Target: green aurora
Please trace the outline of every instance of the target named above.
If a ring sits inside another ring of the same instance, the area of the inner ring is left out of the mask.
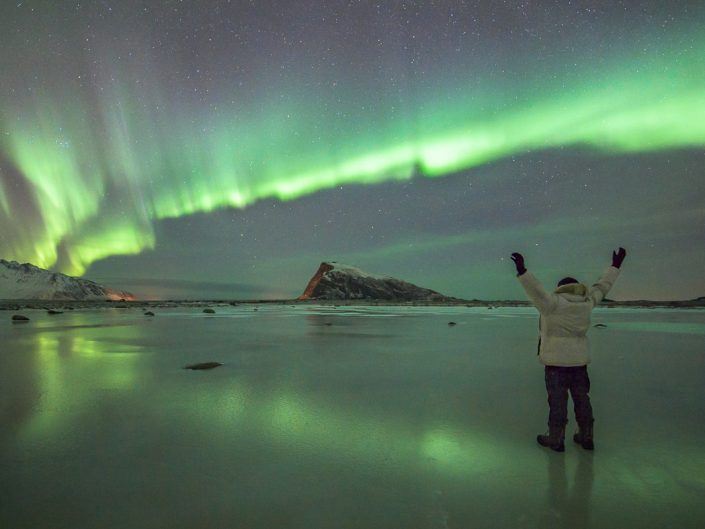
[[[569,87],[555,76],[514,76],[502,90],[456,95],[427,96],[402,112],[367,112],[342,124],[328,107],[318,107],[311,97],[263,102],[258,109],[241,112],[184,110],[162,95],[167,92],[159,81],[143,82],[139,90],[126,82],[135,72],[112,76],[107,89],[59,90],[29,96],[19,105],[0,100],[0,124],[5,132],[0,141],[0,216],[5,231],[0,242],[0,255],[80,276],[92,262],[114,255],[136,254],[156,244],[154,224],[160,220],[229,207],[244,208],[261,199],[274,198],[285,201],[336,186],[449,175],[527,151],[571,147],[589,147],[607,155],[705,146],[705,43],[692,39],[690,49],[675,45],[669,54],[625,55],[608,67],[602,62],[586,63]],[[359,97],[348,94],[342,105],[351,115]],[[27,210],[27,196],[33,206]]]

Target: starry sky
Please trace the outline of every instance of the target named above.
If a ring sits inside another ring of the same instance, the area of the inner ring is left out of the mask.
[[[568,274],[593,283],[620,244],[629,251],[622,276],[610,296],[619,299],[689,299],[705,295],[705,4],[700,1],[346,1],[106,0],[84,1],[11,1],[0,6],[0,257],[94,279],[148,298],[275,299],[297,297],[322,260],[336,260],[466,299],[523,299],[509,254],[522,251],[528,266],[547,286]]]

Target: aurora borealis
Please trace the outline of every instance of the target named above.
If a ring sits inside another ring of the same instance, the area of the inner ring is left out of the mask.
[[[2,51],[0,57],[0,256],[89,277],[180,280],[246,284],[260,297],[295,296],[322,259],[337,259],[462,297],[511,298],[514,286],[505,285],[508,252],[520,250],[549,277],[565,268],[595,275],[620,243],[631,250],[633,277],[624,281],[622,297],[683,298],[705,295],[703,276],[705,101],[705,9],[700,2],[616,2],[597,7],[588,2],[130,2],[17,2],[1,7]],[[662,278],[677,265],[679,277]]]

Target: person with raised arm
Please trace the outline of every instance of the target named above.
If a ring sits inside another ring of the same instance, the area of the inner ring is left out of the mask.
[[[516,267],[517,276],[532,303],[540,313],[538,358],[545,367],[545,382],[549,405],[548,434],[537,435],[537,443],[561,453],[565,450],[564,439],[568,417],[567,410],[568,392],[572,397],[578,430],[572,439],[586,450],[594,450],[593,428],[594,418],[589,395],[590,385],[587,369],[590,358],[589,343],[587,335],[591,320],[591,312],[605,297],[617,278],[626,255],[625,249],[621,247],[612,256],[612,262],[596,283],[589,287],[570,277],[562,278],[553,292],[546,291],[534,275],[527,271],[524,258],[520,253],[512,253],[511,257]]]

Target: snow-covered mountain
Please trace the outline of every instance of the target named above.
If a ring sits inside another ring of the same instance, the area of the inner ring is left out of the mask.
[[[7,261],[0,258],[0,299],[88,300],[110,299],[117,300],[123,299],[128,300],[135,299],[132,294],[111,289],[98,284],[92,281],[51,272],[28,263],[20,264],[14,261]]]
[[[453,299],[429,289],[423,288],[407,282],[387,276],[381,276],[367,273],[355,267],[335,262],[323,262],[308,284],[304,292],[298,299],[302,300],[315,299],[349,299],[390,300],[405,301],[410,300],[439,301]]]

